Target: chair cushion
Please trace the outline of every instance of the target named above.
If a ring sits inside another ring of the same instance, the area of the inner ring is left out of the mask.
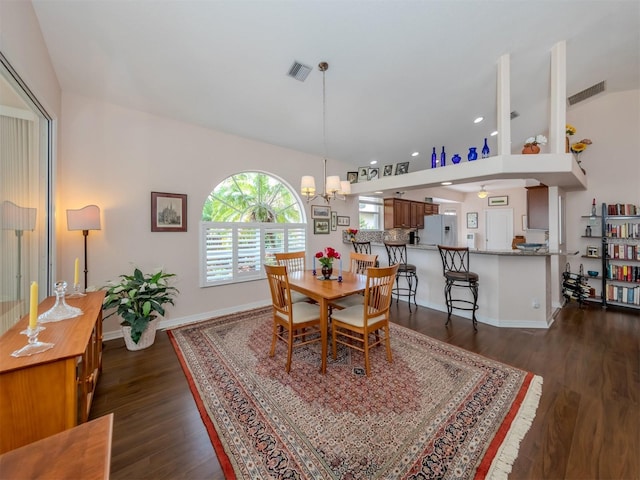
[[[460,281],[477,282],[479,278],[478,274],[471,272],[464,272],[446,271],[444,275],[446,279],[454,281]]]
[[[310,321],[317,319],[320,320],[320,309],[317,304],[301,303],[292,303],[293,325]],[[288,318],[280,312],[275,312],[279,317],[288,322]]]
[[[416,271],[416,266],[411,264],[399,264],[398,273],[415,273]]]
[[[364,327],[364,305],[356,305],[340,310],[334,311],[332,314],[332,319],[357,327]],[[386,315],[382,314],[369,319],[369,326],[373,325],[386,319]]]
[[[353,306],[362,305],[364,301],[364,296],[359,294],[356,294],[341,298],[331,302],[331,306],[343,309]]]
[[[312,301],[310,297],[304,295],[299,292],[291,290],[291,299],[292,303],[307,302],[307,303],[311,301]]]

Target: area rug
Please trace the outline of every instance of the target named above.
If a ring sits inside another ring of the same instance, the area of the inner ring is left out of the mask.
[[[326,375],[319,374],[321,346],[317,343],[295,349],[290,374],[285,373],[286,345],[279,341],[274,357],[268,357],[272,327],[271,307],[239,313],[177,328],[169,332],[226,478],[259,479],[276,478],[297,479],[506,478],[517,455],[519,444],[533,422],[542,388],[542,378],[433,339],[403,327],[391,324],[392,364],[386,361],[384,348],[374,348],[371,354],[371,376],[365,377],[362,353],[344,347],[339,349],[337,361],[329,355]]]

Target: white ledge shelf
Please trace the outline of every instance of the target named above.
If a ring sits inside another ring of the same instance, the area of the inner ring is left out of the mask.
[[[455,184],[488,181],[494,179],[535,179],[548,186],[558,186],[568,191],[587,190],[587,177],[571,154],[563,154],[511,155],[500,155],[469,162],[464,162],[431,169],[420,170],[402,175],[389,176],[366,182],[351,184],[351,193],[355,195],[366,194],[381,190],[416,189],[420,188],[441,187],[443,182],[449,181]]]

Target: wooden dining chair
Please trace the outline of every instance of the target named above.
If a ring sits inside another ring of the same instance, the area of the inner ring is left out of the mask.
[[[271,293],[273,309],[273,325],[272,342],[269,356],[274,356],[278,338],[287,344],[287,360],[285,369],[288,374],[290,372],[293,348],[321,341],[320,316],[319,306],[307,303],[292,303],[287,271],[287,266],[264,265]]]
[[[350,271],[357,274],[366,275],[367,268],[376,266],[378,255],[374,255],[352,252],[350,254]],[[364,296],[361,294],[355,294],[332,301],[328,304],[332,312],[333,308],[341,309],[356,305],[361,305],[364,300]]]
[[[287,272],[302,271],[306,270],[306,255],[305,251],[300,251],[296,252],[285,252],[275,253],[274,255],[278,265],[283,265],[287,267]],[[295,291],[291,291],[293,303],[306,302],[315,303],[311,298]]]
[[[369,350],[373,347],[385,343],[387,362],[392,363],[392,355],[390,343],[389,311],[398,265],[396,264],[389,267],[368,267],[364,301],[363,305],[358,305],[335,311],[332,317],[332,350],[333,358],[337,359],[337,343],[343,344],[349,348],[364,352],[365,372],[368,377],[370,370]],[[374,336],[373,341],[369,340],[372,333]]]

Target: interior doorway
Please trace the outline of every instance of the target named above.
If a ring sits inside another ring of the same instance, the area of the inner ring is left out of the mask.
[[[485,246],[486,250],[510,250],[513,237],[513,209],[507,208],[494,208],[496,209],[485,210]]]

